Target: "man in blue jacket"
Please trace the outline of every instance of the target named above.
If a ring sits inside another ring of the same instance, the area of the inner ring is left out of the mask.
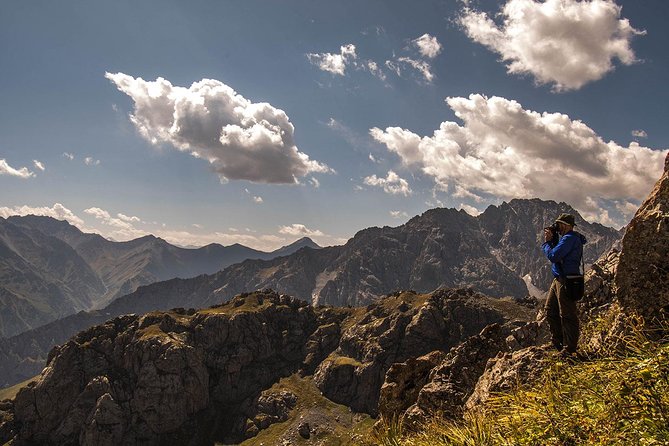
[[[563,213],[556,220],[557,231],[561,237],[556,242],[552,228],[545,228],[544,233],[545,242],[542,246],[543,251],[552,264],[551,268],[554,278],[549,291],[545,307],[547,318],[550,328],[553,346],[564,355],[570,355],[576,353],[579,334],[579,323],[576,302],[569,297],[566,292],[565,281],[567,275],[579,275],[583,250],[583,246],[586,242],[586,238],[581,234],[574,231],[575,221],[574,215]]]

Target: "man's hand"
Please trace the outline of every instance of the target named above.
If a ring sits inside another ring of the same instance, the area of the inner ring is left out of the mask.
[[[544,230],[544,234],[545,242],[550,242],[553,238],[553,231],[549,228],[545,228]]]

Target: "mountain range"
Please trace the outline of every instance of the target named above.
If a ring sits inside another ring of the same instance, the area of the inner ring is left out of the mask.
[[[303,248],[289,255],[268,260],[247,260],[230,266],[214,274],[187,279],[173,279],[140,287],[132,293],[118,298],[102,309],[80,312],[10,338],[0,341],[0,385],[16,383],[35,375],[42,367],[52,347],[63,342],[79,331],[123,314],[143,314],[150,311],[181,307],[201,308],[226,302],[239,293],[270,288],[316,305],[355,306],[367,305],[384,295],[400,290],[431,291],[438,288],[469,287],[493,297],[511,296],[520,300],[529,294],[528,285],[534,290],[545,290],[550,280],[549,264],[540,249],[543,227],[553,222],[557,215],[566,212],[576,215],[577,228],[590,240],[585,249],[585,263],[590,264],[621,239],[622,232],[594,223],[588,223],[568,204],[535,199],[531,200],[514,200],[490,207],[477,218],[453,209],[432,209],[398,227],[369,228],[359,232],[344,245],[317,249]]]
[[[85,233],[68,223],[48,217],[30,215],[0,218],[0,337],[9,337],[80,311],[105,307],[116,298],[133,292],[140,286],[177,277],[185,278],[214,273],[232,264],[248,259],[270,259],[292,253],[304,247],[319,248],[311,239],[305,238],[272,252],[263,252],[237,244],[226,246],[212,244],[196,249],[180,248],[152,235],[125,242],[110,241],[97,234]]]

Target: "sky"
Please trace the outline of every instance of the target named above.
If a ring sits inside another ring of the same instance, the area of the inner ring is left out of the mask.
[[[270,251],[307,235],[323,246],[343,243],[358,231],[371,226],[396,226],[433,207],[459,208],[473,215],[513,198],[536,198],[568,202],[588,220],[619,228],[627,224],[660,175],[669,146],[669,61],[667,57],[669,4],[666,0],[503,0],[394,1],[390,0],[183,1],[1,0],[0,5],[0,216],[46,214],[120,242],[152,233],[182,247],[237,243]]]

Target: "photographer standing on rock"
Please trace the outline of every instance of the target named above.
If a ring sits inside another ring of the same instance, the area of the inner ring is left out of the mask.
[[[545,307],[547,319],[550,327],[553,347],[566,356],[576,353],[579,334],[579,323],[576,302],[582,296],[583,278],[580,268],[582,262],[583,246],[586,242],[586,238],[581,234],[574,231],[575,221],[574,215],[563,213],[556,220],[555,224],[544,229],[544,236],[545,242],[542,246],[543,251],[552,264],[551,267],[554,278],[549,291]],[[580,292],[574,292],[572,285],[574,281],[579,282]]]

